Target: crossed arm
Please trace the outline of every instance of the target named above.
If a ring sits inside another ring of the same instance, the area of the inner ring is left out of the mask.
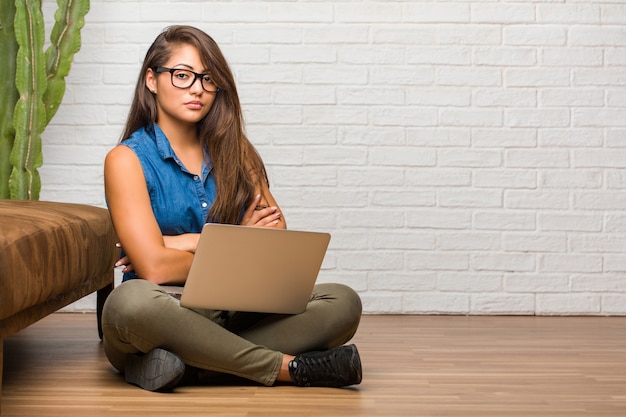
[[[134,269],[140,277],[158,284],[181,284],[185,281],[199,238],[198,233],[189,233],[176,236],[163,236],[153,213],[147,188],[140,162],[132,150],[124,146],[118,146],[109,152],[105,160],[104,171],[105,191],[111,217],[121,245],[127,256],[121,259],[116,265],[124,265],[128,270]],[[246,209],[241,224],[248,226],[285,228],[286,224],[282,213],[265,183],[252,204]]]

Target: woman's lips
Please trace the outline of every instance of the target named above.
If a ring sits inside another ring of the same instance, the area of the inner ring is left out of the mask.
[[[185,106],[193,110],[199,110],[201,109],[203,105],[202,102],[198,101],[191,101],[186,103],[185,102]]]

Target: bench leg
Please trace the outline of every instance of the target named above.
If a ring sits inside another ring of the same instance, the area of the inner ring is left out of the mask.
[[[110,284],[103,288],[97,291],[97,315],[98,335],[102,341],[103,336],[102,327],[102,313],[105,302],[108,296],[112,291],[114,287],[113,281]]]

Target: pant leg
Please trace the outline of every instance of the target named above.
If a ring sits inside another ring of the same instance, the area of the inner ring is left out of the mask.
[[[295,315],[285,315],[246,313],[239,312],[232,314],[227,327],[244,338],[256,344],[265,346],[271,349],[294,355],[305,352],[317,350],[324,350],[342,345],[350,340],[354,335],[358,327],[362,311],[361,301],[357,293],[347,286],[340,284],[319,284],[314,287],[312,295],[305,312]]]
[[[102,319],[103,336],[105,353],[113,366],[123,372],[126,355],[141,352],[147,352],[157,347],[163,348],[179,355],[186,364],[199,368],[236,375],[267,385],[274,383],[282,362],[282,353],[254,343],[227,330],[216,322],[219,316],[219,312],[198,312],[180,306],[178,301],[170,296],[157,285],[140,279],[126,282],[116,288],[108,297],[104,307]]]

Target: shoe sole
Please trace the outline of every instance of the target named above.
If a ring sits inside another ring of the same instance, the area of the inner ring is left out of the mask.
[[[184,374],[185,366],[181,359],[176,355],[163,349],[156,348],[142,356],[136,355],[128,355],[125,366],[125,378],[128,383],[135,385],[149,391],[163,392],[172,390],[180,381]]]

